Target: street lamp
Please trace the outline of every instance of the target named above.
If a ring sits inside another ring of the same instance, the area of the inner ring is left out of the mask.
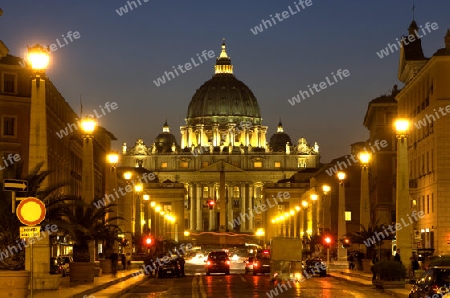
[[[49,50],[39,45],[36,45],[32,47],[28,47],[28,52],[27,61],[31,64],[33,71],[33,75],[31,83],[31,94],[30,117],[29,146],[29,157],[28,168],[33,169],[38,163],[44,162],[40,170],[44,171],[48,170],[48,148],[47,144],[48,140],[47,135],[47,115],[46,92],[45,82],[46,80],[45,71],[49,63]],[[48,183],[48,178],[40,185],[43,189]]]
[[[397,165],[396,188],[396,220],[397,222],[408,217],[410,211],[409,188],[409,181],[408,176],[409,172],[408,167],[408,155],[407,148],[409,128],[410,123],[408,119],[397,119],[395,123],[397,143]],[[404,227],[401,229],[396,229],[396,245],[397,249],[401,248],[403,256],[406,258],[412,257],[412,249],[411,228]]]
[[[145,194],[141,197],[143,197],[143,218],[141,223],[144,227],[143,233],[148,233],[149,223],[148,225],[149,220],[148,211],[148,204],[150,200],[150,195],[146,194]]]
[[[136,234],[136,239],[140,239],[142,235],[142,230],[141,219],[142,221],[141,212],[141,196],[140,196],[143,189],[143,185],[140,183],[134,185],[134,191],[136,195],[135,197],[133,194],[133,204],[135,207],[136,212],[134,215],[135,223],[134,221]],[[135,218],[139,218],[138,222]],[[136,205],[138,209],[136,211]]]
[[[110,166],[110,175],[106,176],[109,177],[108,190],[109,194],[113,194],[115,189],[117,189],[117,181],[116,168],[118,161],[119,157],[118,152],[114,151],[108,154],[107,153],[106,159]],[[115,222],[116,226],[120,229],[119,212],[119,205],[121,200],[118,197],[118,202],[116,203],[115,210],[116,218]],[[108,219],[109,213],[105,215]],[[119,247],[118,246],[117,251],[119,251]],[[117,241],[117,246],[119,243]]]
[[[317,220],[317,206],[316,202],[318,198],[318,195],[316,194],[311,194],[310,196],[312,203],[312,233],[310,234],[314,235],[317,234],[318,227]]]
[[[89,203],[93,202],[94,198],[94,176],[93,145],[94,133],[96,126],[96,120],[92,117],[86,117],[81,120],[81,125],[83,141],[83,145],[82,178],[82,197],[84,201]]]
[[[325,223],[325,208],[326,204],[325,200],[329,197],[327,197],[331,189],[329,185],[324,184],[322,187],[323,194],[323,198],[321,202],[322,210],[322,235],[326,234],[325,233],[326,227],[327,226]]]
[[[371,159],[371,154],[367,152],[359,152],[359,158],[361,165],[361,181],[360,216],[360,231],[362,231],[364,225],[369,230],[370,218],[371,220],[370,211],[369,185],[369,175],[368,171],[369,163]]]
[[[259,239],[259,242],[261,246],[264,246],[264,242],[266,241],[262,241],[264,236],[265,236],[265,230],[262,228],[258,228],[255,233],[255,237],[256,235]]]
[[[338,216],[338,239],[335,240],[337,241],[346,234],[345,209],[345,184],[344,180],[346,179],[346,174],[341,171],[337,173],[337,174],[339,181],[339,193]],[[343,261],[343,260],[347,261],[347,253],[345,249],[340,245],[338,245],[338,260]]]

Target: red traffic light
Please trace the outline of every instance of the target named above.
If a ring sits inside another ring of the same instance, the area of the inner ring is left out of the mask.
[[[211,199],[211,200],[208,201],[208,205],[209,209],[213,209],[215,204],[215,201]]]
[[[152,239],[150,237],[146,237],[144,240],[144,244],[147,245],[151,245],[152,243]]]
[[[325,239],[324,240],[326,244],[331,244],[332,240],[331,241],[331,237],[325,237]]]

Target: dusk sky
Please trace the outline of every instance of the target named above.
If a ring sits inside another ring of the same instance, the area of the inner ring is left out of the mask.
[[[394,84],[403,85],[397,78],[399,51],[390,54],[382,59],[376,53],[406,33],[412,18],[412,0],[396,0],[359,1],[351,0],[312,0],[312,5],[303,7],[292,0],[286,1],[251,0],[231,1],[156,1],[136,0],[138,7],[131,10],[126,0],[92,1],[2,1],[0,5],[4,12],[0,19],[0,38],[15,56],[25,57],[27,45],[41,44],[46,45],[57,44],[57,38],[63,46],[52,52],[52,60],[47,75],[76,112],[80,112],[79,98],[82,93],[83,114],[90,114],[108,102],[116,102],[119,108],[100,118],[98,123],[111,131],[117,138],[113,146],[118,151],[124,142],[133,147],[137,138],[143,138],[148,147],[152,144],[166,119],[179,142],[180,138],[179,126],[184,125],[189,103],[196,90],[214,74],[215,58],[202,63],[158,87],[152,82],[180,64],[185,65],[204,51],[212,50],[218,58],[223,37],[226,39],[227,51],[234,67],[234,75],[252,90],[259,102],[264,125],[269,126],[268,139],[275,131],[280,116],[284,127],[294,143],[301,137],[306,137],[309,143],[319,142],[322,163],[351,152],[349,144],[367,139],[370,133],[362,124],[369,100],[391,91]],[[450,25],[450,1],[438,0],[416,0],[415,19],[419,26],[436,22],[439,28],[428,33],[422,38],[424,53],[428,57],[444,45],[444,36]],[[310,85],[324,81],[339,69],[347,69],[351,75],[292,106],[288,101]],[[284,11],[287,18],[255,35],[250,29]],[[70,32],[79,31],[79,38],[65,44],[62,36]],[[121,12],[122,17],[115,11],[128,5],[128,13]]]

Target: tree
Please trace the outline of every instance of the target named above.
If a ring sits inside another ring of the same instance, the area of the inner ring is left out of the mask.
[[[0,268],[16,270],[21,270],[25,268],[25,251],[20,243],[20,227],[22,224],[15,213],[12,213],[12,202],[10,194],[0,190]],[[19,173],[21,173],[21,167],[16,167],[16,173],[12,173],[11,178],[26,180],[28,183],[28,196],[37,198],[41,200],[46,204],[47,212],[44,224],[52,223],[53,215],[57,217],[57,213],[57,209],[52,209],[59,203],[68,199],[66,196],[56,194],[56,191],[64,185],[64,183],[60,183],[49,186],[45,188],[41,188],[41,184],[48,176],[52,172],[48,171],[40,171],[44,163],[40,163],[35,166],[26,177],[21,177]],[[56,211],[56,212],[48,212],[50,210]]]
[[[123,221],[123,217],[106,216],[115,211],[111,208],[117,204],[110,204],[101,208],[96,208],[91,204],[87,204],[80,198],[69,203],[62,202],[57,206],[61,211],[60,218],[63,227],[72,237],[75,243],[73,247],[73,258],[75,262],[90,262],[89,242],[94,241],[105,240],[106,244],[105,252],[107,256],[113,249],[114,241],[120,241],[118,235],[120,231],[119,227],[112,223],[118,219]]]
[[[357,232],[353,232],[346,235],[349,238],[351,243],[358,244],[362,244],[366,246],[366,259],[372,259],[376,254],[378,245],[380,249],[382,244],[384,240],[393,240],[395,237],[395,230],[393,234],[389,228],[384,224],[379,225],[379,218],[374,222],[369,224],[366,230],[365,226],[361,225],[362,230]]]

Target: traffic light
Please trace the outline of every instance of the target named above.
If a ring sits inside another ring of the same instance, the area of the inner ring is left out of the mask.
[[[349,238],[346,237],[346,239],[345,237],[342,241],[342,246],[343,248],[347,248],[351,246],[351,242]]]
[[[329,236],[325,236],[323,240],[323,246],[328,249],[331,247],[332,242],[332,238]]]
[[[208,206],[211,211],[213,209],[215,204],[214,199],[213,201],[212,199],[208,201]]]
[[[147,247],[152,245],[152,240],[150,236],[146,236],[148,237],[144,237],[144,245],[147,246]]]

